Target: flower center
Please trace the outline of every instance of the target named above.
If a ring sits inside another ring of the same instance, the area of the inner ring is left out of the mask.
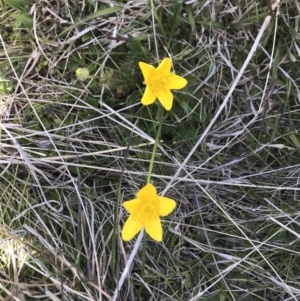
[[[159,76],[153,76],[147,83],[154,94],[156,94],[166,89],[167,81],[167,79],[163,77]]]
[[[138,210],[132,214],[132,217],[136,220],[144,224],[149,221],[156,219],[159,215],[159,201],[157,197],[155,196],[145,196],[140,199],[141,204],[139,210]]]

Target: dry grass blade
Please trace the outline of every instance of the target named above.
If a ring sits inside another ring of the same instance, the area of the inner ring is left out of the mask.
[[[299,300],[300,292],[299,276],[300,224],[299,185],[300,151],[299,68],[297,62],[300,53],[299,34],[299,1],[257,0],[203,1],[130,1],[116,0],[94,1],[43,1],[5,0],[1,2],[0,101],[0,296],[5,300],[127,300],[157,300],[180,301],[239,300],[268,301]],[[160,193],[177,201],[175,213],[163,219],[163,241],[158,243],[148,240],[146,247],[146,264],[143,272],[141,234],[134,242],[124,243],[118,236],[127,216],[116,199],[131,200],[146,182],[158,124],[158,102],[146,107],[139,104],[146,87],[138,63],[143,61],[156,67],[167,56],[172,57],[172,71],[189,81],[183,90],[174,91],[173,110],[163,112],[162,134],[154,162],[151,180]],[[87,71],[87,80],[79,80],[75,74],[78,69]],[[131,149],[126,153],[129,137]]]

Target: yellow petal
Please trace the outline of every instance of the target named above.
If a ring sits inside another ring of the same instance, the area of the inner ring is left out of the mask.
[[[132,199],[134,200],[130,200],[123,202],[123,205],[125,209],[126,209],[128,213],[132,214],[136,209],[137,211],[140,203],[141,202],[137,199]]]
[[[153,103],[155,101],[156,97],[152,92],[148,86],[147,86],[145,90],[144,94],[141,100],[142,104],[145,105],[149,105]]]
[[[155,67],[151,65],[147,64],[143,62],[139,62],[139,66],[142,72],[145,82],[147,82],[151,77],[153,74],[155,70]]]
[[[167,87],[170,89],[181,89],[187,85],[187,81],[186,79],[175,74],[171,73],[168,77],[168,82]]]
[[[162,105],[167,111],[171,110],[173,103],[173,95],[170,90],[164,90],[160,92],[159,92],[157,96],[157,97]]]
[[[164,58],[162,62],[159,65],[155,71],[155,74],[162,76],[166,76],[170,74],[171,70],[172,62],[170,58]]]
[[[160,203],[159,215],[161,216],[165,216],[169,214],[174,210],[176,206],[176,202],[172,199],[165,197],[158,196]]]
[[[162,227],[161,222],[158,216],[157,218],[153,220],[146,223],[145,226],[145,230],[151,238],[157,241],[162,241]]]
[[[142,228],[142,224],[133,219],[130,215],[123,227],[121,234],[122,238],[124,241],[128,241],[132,239]]]
[[[150,183],[149,183],[141,189],[137,194],[137,198],[140,199],[144,198],[145,196],[147,197],[151,196],[150,197],[156,196],[157,194],[156,188]]]

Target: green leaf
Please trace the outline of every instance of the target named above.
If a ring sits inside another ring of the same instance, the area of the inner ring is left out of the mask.
[[[24,28],[32,29],[33,27],[33,23],[31,19],[26,16],[28,15],[23,14],[15,13],[17,14],[13,14],[12,16],[15,20],[13,27],[16,29],[17,28]]]
[[[136,90],[132,92],[131,95],[128,96],[126,100],[126,105],[129,106],[135,104],[141,100],[142,96],[141,92],[138,90]]]
[[[130,48],[129,53],[130,55],[134,56],[138,56],[144,54],[144,51],[142,47],[141,41],[137,39],[132,39],[134,40],[130,40],[127,44],[128,48]]]
[[[26,12],[27,12],[26,6],[26,2],[23,0],[8,0],[10,1],[6,1],[6,4],[12,8],[15,9],[19,10],[25,13]]]
[[[70,31],[74,28],[81,24],[87,23],[88,21],[101,17],[109,15],[113,13],[116,13],[122,10],[122,7],[117,7],[111,7],[101,10],[89,15],[77,22],[68,27],[57,36],[59,37]]]
[[[182,9],[182,3],[179,1],[175,6],[174,13],[173,11],[173,16],[168,18],[168,26],[170,30],[169,35],[170,38],[172,38],[178,34],[177,30],[181,20],[180,16]]]

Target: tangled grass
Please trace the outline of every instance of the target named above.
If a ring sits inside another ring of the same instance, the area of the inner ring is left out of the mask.
[[[0,300],[144,300],[193,301],[223,300],[300,300],[300,238],[299,165],[300,149],[299,128],[300,76],[299,72],[300,40],[299,32],[300,6],[297,1],[284,0],[278,1],[233,0],[225,1],[158,1],[154,0],[116,1],[65,1],[1,0],[0,135],[0,219]],[[164,221],[164,239],[162,243],[147,241],[145,271],[142,276],[142,246],[122,242],[118,235],[127,215],[117,200],[119,188],[123,199],[130,199],[145,184],[157,126],[158,104],[142,108],[140,101],[144,88],[138,62],[143,61],[155,65],[166,56],[172,57],[175,72],[188,79],[188,87],[176,93],[173,110],[164,114],[163,130],[152,176],[153,181],[160,192],[177,200],[176,212]],[[86,68],[92,76],[85,81],[78,80],[75,75],[76,68]],[[124,285],[116,290],[125,267],[129,270]],[[132,263],[127,260],[135,247],[139,250]]]

